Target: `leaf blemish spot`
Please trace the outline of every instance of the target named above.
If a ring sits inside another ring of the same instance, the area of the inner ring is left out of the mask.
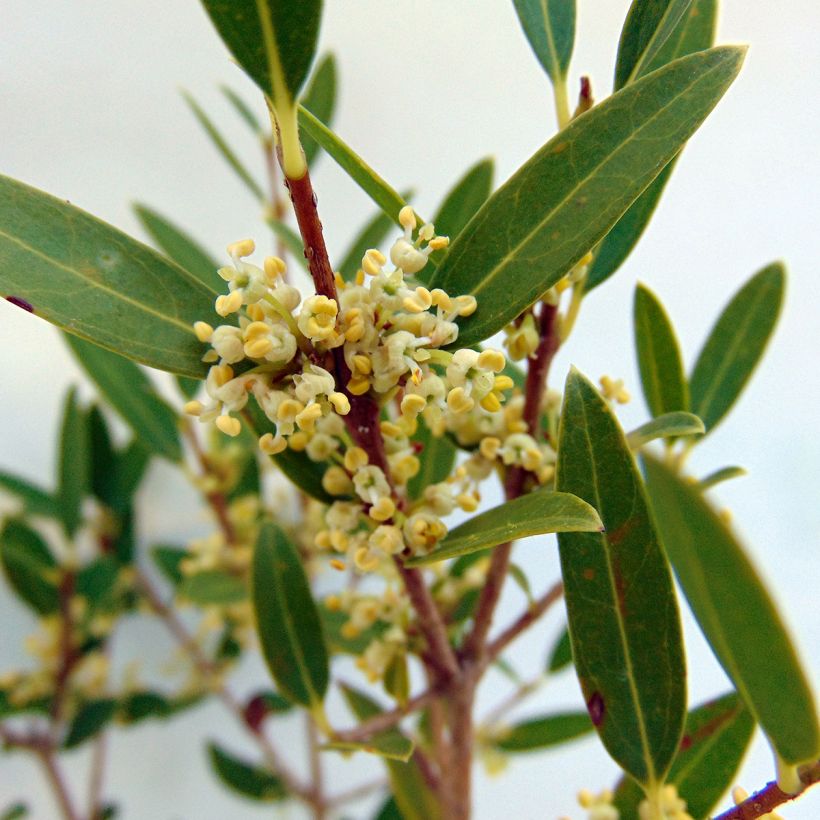
[[[30,313],[34,313],[34,309],[32,305],[28,302],[19,297],[13,296],[7,296],[6,299],[8,301],[12,304]]]
[[[584,579],[590,581],[594,579],[595,575],[595,570],[590,567],[583,569],[583,575]]]
[[[594,726],[598,727],[603,721],[605,713],[605,706],[603,697],[599,692],[595,692],[590,698],[587,703],[587,707],[589,714]]]

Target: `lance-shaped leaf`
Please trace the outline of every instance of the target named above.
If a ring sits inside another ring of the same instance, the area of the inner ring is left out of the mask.
[[[196,277],[208,288],[215,291],[221,282],[216,272],[220,266],[197,242],[159,213],[143,204],[135,203],[133,209],[143,227],[160,250],[180,266]]]
[[[295,100],[308,74],[315,51],[321,15],[321,0],[301,0],[297,3],[280,0],[201,0],[220,36],[241,67],[267,96],[274,100],[281,94],[287,94],[291,100]]]
[[[87,702],[80,708],[70,724],[69,730],[63,744],[64,749],[72,749],[101,732],[114,717],[116,710],[116,701],[112,699],[101,699]]]
[[[634,450],[639,449],[649,442],[661,438],[669,438],[687,435],[703,434],[705,430],[703,423],[699,418],[693,414],[685,412],[674,412],[661,415],[630,432],[627,437],[628,444]]]
[[[348,175],[395,224],[399,225],[398,218],[399,211],[407,204],[403,197],[379,175],[357,154],[333,132],[302,106],[299,108],[299,123],[302,129],[320,145]],[[423,221],[417,217],[418,221]]]
[[[820,752],[820,729],[812,693],[786,629],[760,578],[733,534],[697,488],[655,459],[647,455],[644,462],[656,519],[665,547],[687,599],[703,632],[718,659],[782,760],[789,764],[797,764],[817,757]],[[761,647],[765,647],[765,663],[761,663]]]
[[[239,116],[254,134],[262,140],[264,137],[263,130],[257,117],[245,101],[231,88],[223,85],[220,90]]]
[[[426,781],[416,761],[410,758],[406,763],[386,758],[384,762],[387,768],[392,793],[402,817],[406,820],[442,820],[442,810]],[[372,718],[382,712],[381,707],[367,695],[349,686],[342,686],[342,691],[348,705],[355,716],[362,721]],[[401,736],[400,729],[391,730]]]
[[[701,491],[705,491],[725,481],[738,477],[746,476],[747,472],[744,468],[737,466],[729,466],[717,470],[709,474],[698,482]]]
[[[265,194],[261,188],[230,146],[226,139],[196,100],[188,92],[183,92],[183,98],[219,153],[255,198],[261,202],[265,202]]]
[[[633,311],[634,334],[643,393],[651,414],[657,416],[676,411],[688,410],[689,401],[687,380],[684,372],[681,351],[670,319],[656,295],[642,284],[638,284],[635,293]]]
[[[0,176],[0,293],[24,302],[26,309],[68,331],[139,362],[170,372],[201,378],[208,370],[201,360],[203,349],[192,330],[195,321],[213,316],[213,292],[180,267],[112,227],[65,202],[9,178]]]
[[[519,21],[534,53],[553,83],[558,86],[565,80],[573,49],[575,30],[575,0],[513,0]]]
[[[696,820],[705,820],[714,806],[733,782],[753,734],[754,721],[750,713],[736,693],[732,692],[689,711],[677,756],[666,781],[676,786],[679,795],[686,801],[688,814]],[[639,820],[639,806],[645,796],[636,782],[625,776],[618,785],[613,802],[620,813],[620,820]]]
[[[0,534],[0,561],[9,584],[19,597],[39,615],[47,615],[59,610],[60,600],[57,584],[59,573],[56,563],[47,545],[37,533],[21,521],[13,519],[7,521]]]
[[[450,531],[437,547],[428,554],[418,556],[406,562],[405,566],[421,566],[465,555],[503,543],[534,535],[566,531],[589,532],[600,532],[603,527],[598,513],[595,508],[581,498],[569,492],[556,492],[539,490],[505,503],[473,517]]]
[[[707,431],[711,431],[723,418],[737,399],[761,358],[775,326],[782,306],[785,287],[785,269],[781,263],[773,263],[754,275],[731,300],[718,319],[696,361],[690,380],[691,410],[703,419]]]
[[[60,518],[59,506],[56,499],[46,490],[18,476],[0,470],[0,491],[4,491],[19,499],[28,514],[55,518]]]
[[[563,129],[493,194],[451,246],[430,284],[451,293],[472,293],[478,300],[478,310],[462,322],[458,346],[472,345],[494,334],[563,277],[608,231],[689,138],[727,90],[739,70],[746,50],[736,47],[721,47],[684,57],[621,90]]]
[[[492,189],[494,170],[494,161],[491,156],[476,163],[458,180],[448,192],[433,220],[438,235],[447,236],[452,240],[465,228],[469,221],[489,197]]]
[[[104,397],[131,428],[141,443],[149,450],[174,462],[181,461],[182,453],[178,431],[178,417],[175,411],[158,396],[150,380],[138,365],[119,355],[77,337],[66,335],[65,339],[80,365],[95,383]]]
[[[252,581],[252,595],[258,633],[263,656],[280,692],[293,701],[307,707],[315,706],[321,702],[327,689],[329,672],[327,650],[318,611],[298,552],[281,529],[268,520],[261,526],[253,558]]]
[[[59,484],[57,493],[63,524],[67,535],[71,538],[79,526],[82,514],[81,507],[83,500],[90,490],[91,447],[87,417],[78,404],[75,388],[71,388],[66,397],[64,405],[58,453],[58,466]]]
[[[412,756],[414,745],[411,740],[396,730],[389,730],[375,735],[365,741],[331,741],[323,745],[322,749],[347,752],[356,751],[361,751],[391,760],[399,761],[406,763]]]
[[[560,428],[556,487],[579,496],[598,509],[606,530],[602,533],[559,533],[558,538],[574,663],[592,721],[611,756],[644,787],[660,783],[671,764],[678,746],[686,709],[685,666],[679,615],[670,571],[651,518],[641,478],[621,428],[605,401],[579,372],[572,369],[566,382]]]
[[[285,787],[281,780],[268,769],[242,760],[215,743],[210,743],[207,748],[209,760],[220,781],[231,790],[249,799],[261,802],[274,802],[286,799],[288,795]]]
[[[391,795],[381,806],[373,820],[405,820],[405,819],[398,807],[394,797]]]
[[[445,435],[436,437],[420,417],[418,423],[418,430],[414,438],[414,444],[420,445],[421,449],[418,453],[420,467],[418,473],[409,480],[407,486],[408,497],[412,500],[420,498],[427,487],[445,480],[450,474],[456,458],[456,449],[449,437]]]
[[[629,208],[596,249],[594,260],[587,273],[586,290],[589,291],[607,279],[620,267],[639,240],[657,206],[666,184],[674,168],[676,158],[671,161],[638,199]],[[717,13],[717,0],[692,0],[686,12],[652,61],[649,70],[654,70],[678,58],[710,47],[714,42]]]
[[[328,54],[319,61],[305,91],[301,104],[326,126],[331,124],[335,107],[337,87],[337,75],[335,58],[332,54]],[[319,146],[308,134],[302,137],[302,146],[308,166],[312,164],[318,154]]]
[[[565,628],[551,650],[547,664],[547,671],[553,674],[569,666],[572,662],[572,653],[570,637],[568,628]]]
[[[219,570],[207,570],[185,576],[177,588],[178,594],[195,604],[204,606],[211,605],[227,605],[241,602],[247,598],[248,592],[244,583],[237,577]]]
[[[615,88],[618,89],[648,73],[656,67],[655,62],[657,56],[669,38],[682,21],[693,0],[633,0],[621,33],[616,61]]]
[[[568,712],[533,718],[513,725],[494,737],[492,742],[495,747],[506,752],[527,752],[540,750],[564,743],[593,731],[593,725],[587,712]]]

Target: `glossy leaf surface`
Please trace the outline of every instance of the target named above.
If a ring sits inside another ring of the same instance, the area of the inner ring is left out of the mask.
[[[816,757],[820,751],[820,729],[812,693],[786,629],[760,578],[733,534],[697,488],[647,454],[644,463],[656,519],[664,546],[688,601],[703,632],[721,664],[782,759],[792,765]],[[765,647],[765,663],[761,663],[760,646]]]
[[[407,566],[420,566],[468,554],[503,543],[534,535],[564,531],[599,532],[602,528],[601,520],[595,509],[588,503],[571,493],[539,490],[505,503],[473,517],[450,531],[434,550],[405,562]]]
[[[641,784],[660,783],[676,752],[686,712],[685,666],[680,622],[670,570],[652,522],[641,479],[622,430],[611,410],[589,381],[573,369],[566,382],[560,428],[556,488],[579,495],[598,510],[606,530],[602,533],[559,533],[558,538],[565,595],[575,668],[592,721],[611,756]]]
[[[291,700],[308,707],[321,702],[327,689],[329,672],[327,650],[319,616],[301,560],[296,549],[283,532],[273,522],[265,522],[260,529],[253,560],[252,581],[252,594],[258,634],[263,655],[279,691]]]
[[[448,192],[433,219],[437,235],[448,236],[452,241],[465,227],[491,194],[494,174],[494,161],[491,156],[476,163],[458,180]]]
[[[684,57],[614,94],[556,135],[493,194],[454,243],[430,283],[452,294],[471,293],[478,299],[478,311],[463,321],[457,344],[460,348],[483,340],[499,330],[565,275],[609,230],[688,139],[726,91],[739,70],[745,50],[737,47],[722,47]]]
[[[107,224],[65,202],[9,178],[0,176],[0,294],[20,298],[30,305],[32,312],[68,331],[139,362],[174,373],[201,378],[207,371],[201,360],[203,348],[192,331],[194,321],[213,318],[213,291],[175,264]]]
[[[331,53],[319,61],[305,91],[302,101],[302,105],[324,124],[329,126],[332,120],[336,102],[337,74],[335,58]],[[304,135],[301,140],[302,146],[308,166],[312,165],[319,151],[319,145],[308,135]]]
[[[707,431],[711,431],[723,418],[738,398],[761,358],[774,329],[783,303],[785,284],[785,269],[781,263],[773,263],[754,275],[731,300],[718,319],[696,361],[690,380],[691,410],[703,419]]]
[[[281,82],[291,100],[295,100],[308,74],[315,51],[321,15],[321,0],[299,0],[298,4],[283,0],[202,0],[203,5],[222,39],[241,67],[265,94],[272,99],[276,98],[275,85]]]
[[[220,781],[231,790],[249,799],[262,802],[270,802],[281,801],[288,796],[282,781],[266,768],[244,761],[230,753],[216,743],[210,743],[207,749],[210,762]]]
[[[661,415],[630,432],[627,437],[628,444],[634,450],[639,449],[649,442],[661,438],[670,438],[688,435],[698,435],[703,434],[705,429],[702,421],[694,414],[683,412],[674,412]]]
[[[506,752],[527,752],[539,750],[564,743],[593,731],[594,727],[587,712],[571,712],[559,714],[553,714],[531,719],[515,724],[502,734],[494,739],[493,745]]]
[[[687,812],[696,820],[705,820],[721,797],[735,781],[735,777],[753,734],[754,720],[736,693],[732,692],[689,711],[679,751],[666,781],[677,786],[678,794],[687,802]],[[644,799],[644,793],[635,781],[624,777],[617,787],[614,803],[620,812],[620,820],[640,820],[638,806]]]
[[[553,83],[563,82],[566,76],[573,48],[575,29],[575,0],[513,0],[519,21],[534,53]]]
[[[77,337],[66,335],[65,339],[81,366],[98,387],[102,395],[113,407],[130,427],[142,444],[149,450],[174,462],[180,461],[183,455],[179,439],[177,413],[162,399],[158,396],[150,380],[137,364],[119,355]]]
[[[638,284],[635,293],[633,308],[633,323],[636,349],[643,393],[651,414],[656,417],[671,412],[688,410],[689,401],[687,380],[685,375],[680,347],[670,319],[664,308],[654,293],[642,284]]]

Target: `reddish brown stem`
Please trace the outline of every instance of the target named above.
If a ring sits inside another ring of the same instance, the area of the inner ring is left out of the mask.
[[[61,653],[60,662],[55,681],[55,691],[51,708],[51,719],[55,729],[62,719],[70,675],[79,657],[73,639],[73,620],[71,610],[71,601],[75,587],[75,573],[69,570],[64,572],[59,587],[59,605],[61,621]]]
[[[772,811],[781,805],[796,799],[804,793],[792,794],[784,792],[778,787],[776,782],[770,782],[763,788],[733,808],[717,816],[714,820],[754,820]],[[806,788],[820,782],[820,760],[800,770],[800,780]]]
[[[334,733],[334,740],[346,742],[356,742],[366,740],[374,735],[391,728],[399,723],[404,717],[420,710],[429,704],[436,696],[435,690],[431,689],[409,699],[405,705],[379,714],[348,730],[344,730]]]

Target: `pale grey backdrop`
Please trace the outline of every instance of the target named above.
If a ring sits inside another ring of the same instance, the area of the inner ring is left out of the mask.
[[[820,63],[816,38],[820,12],[807,0],[773,5],[755,0],[725,0],[719,40],[753,44],[742,75],[685,153],[647,235],[622,271],[586,303],[575,334],[553,369],[558,384],[571,361],[593,377],[606,373],[623,376],[636,398],[621,414],[627,427],[644,420],[631,341],[630,297],[637,278],[657,290],[675,319],[690,363],[719,309],[743,281],[766,262],[785,257],[790,273],[787,304],[777,338],[733,417],[699,449],[691,465],[702,473],[725,464],[743,463],[751,474],[720,489],[719,497],[733,512],[791,625],[817,685],[820,674],[817,547],[820,522],[816,477],[819,458],[817,364],[818,182],[816,99],[820,96]],[[144,199],[191,229],[215,255],[230,241],[249,235],[267,242],[256,207],[201,134],[178,94],[180,86],[191,90],[226,128],[234,121],[215,88],[222,81],[252,95],[194,0],[1,0],[0,5],[0,170],[72,201],[131,233],[140,234],[128,201]],[[338,131],[396,187],[415,186],[419,211],[431,213],[452,181],[474,160],[493,153],[501,182],[551,134],[554,126],[548,87],[506,0],[381,0],[328,0],[321,46],[335,50],[342,70]],[[302,815],[237,802],[210,780],[201,751],[201,737],[221,735],[240,749],[237,732],[216,707],[196,711],[170,728],[154,723],[115,737],[107,791],[123,800],[126,818],[206,820]],[[82,382],[84,396],[93,395],[51,328],[7,304],[0,304],[0,363],[2,379],[0,465],[48,483],[54,467],[54,431],[62,394],[69,383]],[[611,784],[616,770],[592,739],[562,752],[513,760],[504,777],[492,779],[476,768],[476,816],[481,820],[511,815],[529,820],[583,814],[573,802],[576,789]],[[589,72],[598,98],[607,95],[626,0],[589,0],[581,5],[572,81]],[[331,251],[338,253],[373,207],[325,158],[314,176]],[[181,519],[176,512],[192,495],[160,464],[143,498],[143,542],[204,531],[202,515]],[[37,819],[55,814],[31,761],[3,756],[0,766],[0,806],[17,795],[32,798]],[[693,703],[722,691],[726,682],[688,618]],[[32,625],[1,590],[0,669],[21,656],[16,641]],[[536,671],[561,622],[556,612],[519,644],[514,654],[524,670]],[[168,648],[161,631],[134,624],[123,631],[118,652],[162,660]],[[554,579],[558,567],[551,543],[526,543],[518,552],[539,588]],[[531,701],[528,712],[580,703],[575,681],[567,675]],[[739,779],[748,789],[763,784],[771,772],[769,750],[759,737]],[[781,812],[786,818],[808,820],[820,814],[820,790]],[[251,141],[237,124],[232,137],[255,170],[262,172]],[[301,726],[285,722],[280,734],[297,759],[301,751]],[[346,766],[331,761],[331,774],[346,786],[363,761]],[[480,692],[485,710],[498,699],[504,681],[493,679]],[[521,594],[509,589],[503,613],[508,618],[521,608]],[[71,759],[71,770],[80,773],[86,761],[82,752]],[[257,668],[246,670],[242,686],[260,679]]]

